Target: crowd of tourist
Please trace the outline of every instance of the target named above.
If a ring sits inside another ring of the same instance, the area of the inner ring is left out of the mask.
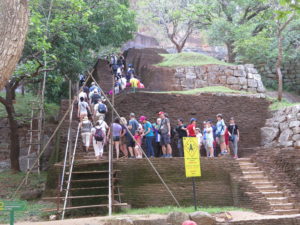
[[[80,124],[82,140],[85,151],[89,151],[90,145],[92,145],[97,159],[102,159],[104,147],[108,142],[111,136],[116,158],[119,159],[121,155],[126,158],[142,158],[143,154],[141,146],[145,146],[147,158],[158,157],[169,158],[173,156],[172,147],[172,142],[177,142],[178,156],[184,157],[183,142],[183,137],[195,137],[198,141],[199,151],[204,151],[207,157],[212,158],[222,155],[228,155],[232,150],[234,158],[238,158],[238,144],[240,136],[239,129],[235,122],[234,118],[230,118],[229,124],[225,124],[222,114],[216,115],[216,124],[211,120],[204,121],[201,125],[195,117],[190,119],[189,124],[185,124],[182,118],[178,118],[176,127],[172,127],[167,113],[160,111],[154,124],[146,116],[142,115],[137,119],[135,113],[130,113],[128,120],[124,117],[114,119],[110,127],[105,121],[105,117],[108,111],[104,98],[101,93],[101,90],[93,81],[90,87],[84,86],[82,87],[78,97],[78,116],[80,120]],[[132,80],[135,73],[131,64],[124,76],[125,63],[122,54],[119,57],[111,56],[110,65],[113,75],[118,83],[121,79]]]

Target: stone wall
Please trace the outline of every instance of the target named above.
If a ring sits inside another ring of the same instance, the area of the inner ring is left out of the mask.
[[[211,65],[188,67],[179,67],[175,69],[175,74],[176,84],[184,90],[189,89],[200,88],[210,86],[216,86],[216,85],[228,87],[232,89],[252,92],[257,93],[264,93],[265,89],[260,76],[257,71],[254,67],[254,65],[248,64],[246,65],[231,66],[217,65]]]
[[[233,206],[253,209],[255,212],[266,213],[270,212],[270,207],[261,193],[247,181],[242,179],[242,172],[237,161],[230,158],[217,158],[213,160],[206,158],[201,158],[201,164],[202,174],[201,178],[196,178],[196,193],[199,205],[204,206]],[[129,203],[135,208],[155,206],[177,205],[154,172],[145,158],[136,160],[118,160],[113,167],[122,171],[117,175],[120,179],[121,192],[124,193],[122,201]],[[185,177],[184,158],[178,158],[164,159],[158,158],[156,159],[151,159],[151,161],[174,195],[181,205],[188,206],[193,205],[192,190],[192,180]]]
[[[300,148],[300,104],[295,106],[287,107],[283,109],[274,112],[271,118],[266,120],[265,127],[261,128],[262,142],[262,146],[272,146],[289,147],[293,147]]]
[[[284,86],[288,87],[296,91],[300,91],[300,65],[297,61],[291,62],[293,61],[284,63],[283,68],[282,66],[283,80]],[[268,81],[273,82],[277,80],[277,77],[275,68],[276,62],[270,62],[266,64],[261,64],[256,66],[260,74]]]

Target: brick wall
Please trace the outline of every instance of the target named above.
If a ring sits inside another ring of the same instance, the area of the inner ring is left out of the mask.
[[[221,158],[213,159],[201,158],[202,178],[196,178],[196,189],[198,204],[202,206],[233,206],[250,208],[258,212],[265,213],[270,209],[262,195],[253,187],[248,183],[240,179],[242,173],[236,161],[229,158]],[[115,168],[122,170],[119,174],[120,179],[121,191],[124,195],[122,201],[129,203],[135,208],[153,206],[158,206],[175,205],[174,201],[150,166],[146,159],[138,160],[120,160],[115,163]],[[151,159],[151,161],[171,190],[181,205],[193,206],[192,189],[192,180],[185,177],[184,160],[180,158],[163,159],[160,158],[156,159]]]

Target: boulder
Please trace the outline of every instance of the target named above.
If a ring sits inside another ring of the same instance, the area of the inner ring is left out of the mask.
[[[247,85],[247,79],[244,77],[239,77],[238,80],[239,78],[239,83],[242,85]]]
[[[293,128],[293,133],[296,134],[300,134],[300,127],[297,127]]]
[[[300,119],[300,113],[297,113],[296,117],[299,121]]]
[[[286,116],[284,115],[280,115],[276,114],[275,117],[275,121],[281,123],[285,121],[286,120]]]
[[[114,219],[110,219],[105,222],[104,225],[134,225],[134,223],[132,219],[128,218],[112,218]]]
[[[172,212],[168,214],[167,218],[167,222],[173,225],[182,225],[183,222],[187,220],[189,220],[189,215],[187,213],[179,212]]]
[[[257,91],[259,93],[265,93],[266,90],[262,82],[260,81],[258,81],[257,84],[258,84]]]
[[[41,198],[42,194],[43,194],[43,190],[41,189],[36,189],[38,190],[27,191],[23,192],[20,197],[22,200],[26,200],[30,201],[32,200],[36,200],[40,198]]]
[[[300,141],[300,134],[297,134],[293,136],[292,139],[294,141]]]
[[[287,142],[291,141],[291,138],[293,134],[293,131],[289,129],[287,129],[283,131],[280,135],[278,141],[280,145],[281,146],[286,147],[290,146],[290,143]]]
[[[253,79],[248,79],[248,87],[253,88],[257,88],[258,84],[257,86],[257,81]]]
[[[265,127],[261,128],[261,143],[262,145],[266,145],[270,143],[277,137],[279,133],[279,129],[274,127]]]
[[[289,124],[290,129],[291,128],[298,127],[300,126],[300,121],[291,121]]]
[[[202,212],[198,211],[200,212],[195,212],[190,214],[190,219],[197,223],[199,225],[215,225],[216,223],[216,219],[208,213],[204,212]]]

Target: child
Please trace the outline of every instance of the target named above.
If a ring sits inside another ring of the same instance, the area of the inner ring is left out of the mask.
[[[136,130],[134,137],[137,143],[136,142],[134,150],[135,152],[135,157],[138,158],[142,158],[142,153],[140,147],[142,144],[142,140],[143,136],[141,131],[140,133],[140,130]]]
[[[213,144],[214,140],[213,135],[213,130],[211,126],[211,122],[207,122],[206,125],[206,148],[208,152],[209,150],[209,157],[212,158],[214,157],[214,151]]]
[[[202,140],[202,135],[200,131],[200,128],[196,128],[196,136],[198,140],[199,152],[201,150]]]

